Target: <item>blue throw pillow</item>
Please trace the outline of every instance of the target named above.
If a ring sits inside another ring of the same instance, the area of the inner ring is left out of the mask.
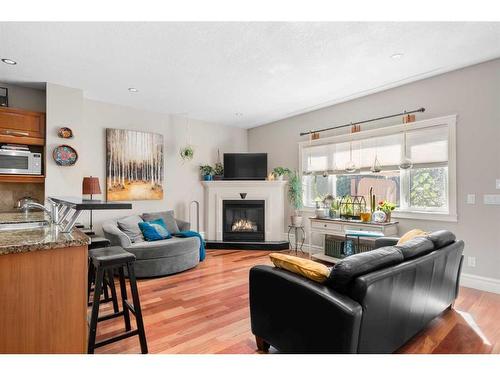
[[[155,241],[159,240],[168,239],[172,237],[166,228],[166,223],[160,218],[155,220],[147,222],[142,222],[138,223],[140,229],[146,241]]]

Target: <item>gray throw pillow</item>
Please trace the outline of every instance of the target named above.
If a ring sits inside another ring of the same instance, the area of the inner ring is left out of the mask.
[[[159,218],[163,219],[167,227],[167,229],[171,234],[175,234],[180,232],[179,228],[175,219],[173,210],[169,210],[171,211],[166,211],[150,213],[143,213],[141,216],[144,221],[150,221],[155,220]]]
[[[118,228],[128,237],[132,243],[144,242],[143,236],[138,224],[143,221],[140,216],[136,215],[132,215],[134,216],[130,216],[122,218],[117,221]]]

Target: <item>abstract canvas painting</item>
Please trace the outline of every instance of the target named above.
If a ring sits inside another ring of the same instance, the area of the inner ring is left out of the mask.
[[[107,201],[150,200],[163,200],[164,149],[162,135],[153,133],[118,129],[106,129],[106,149],[107,153],[106,170]]]

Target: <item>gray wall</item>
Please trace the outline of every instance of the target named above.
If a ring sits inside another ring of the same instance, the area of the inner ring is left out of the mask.
[[[175,116],[139,110],[128,107],[85,99],[81,90],[64,87],[47,83],[47,175],[45,187],[45,196],[81,196],[82,178],[90,175],[99,177],[102,191],[105,192],[105,128],[118,128],[153,132],[163,134],[165,145],[165,165],[164,198],[160,201],[132,201],[133,209],[126,211],[94,211],[94,220],[98,230],[103,220],[132,214],[170,209],[175,209],[177,216],[186,220],[189,216],[189,202],[196,200],[200,201],[201,209],[200,216],[203,227],[203,191],[198,168],[200,164],[215,164],[217,156],[217,148],[222,152],[247,151],[247,130],[211,124],[189,119],[190,141],[195,150],[194,161],[183,163],[179,155],[179,149],[188,142],[187,119]],[[52,148],[63,143],[71,144],[77,151],[79,155],[78,163],[73,167],[61,167],[56,165],[51,156]],[[74,139],[64,140],[57,137],[57,129],[62,126],[69,126],[74,132]],[[88,215],[83,214],[80,221],[88,222]]]
[[[5,87],[8,89],[8,93],[9,107],[17,108],[34,111],[41,112],[45,112],[46,105],[46,101],[45,90],[30,88],[17,85],[9,84],[0,82],[0,87]]]
[[[299,136],[299,132],[331,126],[421,107],[426,107],[426,113],[418,114],[417,119],[424,119],[453,114],[457,114],[457,199],[458,223],[450,223],[416,220],[400,220],[400,234],[412,228],[421,228],[425,230],[448,229],[456,233],[457,237],[466,240],[465,255],[476,257],[476,268],[471,268],[464,264],[464,273],[500,279],[500,206],[485,206],[482,201],[483,194],[500,194],[500,190],[495,190],[495,179],[500,178],[500,59],[491,61],[378,93],[301,115],[285,119],[248,130],[249,152],[267,152],[269,156],[269,168],[282,165],[298,169],[298,142],[307,139]],[[476,205],[466,205],[466,196],[469,192],[476,194]],[[341,130],[322,134],[321,137],[342,134]],[[387,124],[398,123],[395,118],[384,123]]]

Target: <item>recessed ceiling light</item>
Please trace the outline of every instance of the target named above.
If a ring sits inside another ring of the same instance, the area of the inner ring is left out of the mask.
[[[132,87],[127,89],[129,90],[127,91],[134,93],[138,92],[138,89]]]
[[[396,53],[390,56],[392,57],[390,58],[395,59],[400,59],[405,55],[402,53]]]
[[[243,113],[237,112],[236,111],[235,116],[239,117],[243,116]]]
[[[7,58],[3,58],[0,60],[6,64],[11,65],[15,65],[18,63],[15,61]]]

